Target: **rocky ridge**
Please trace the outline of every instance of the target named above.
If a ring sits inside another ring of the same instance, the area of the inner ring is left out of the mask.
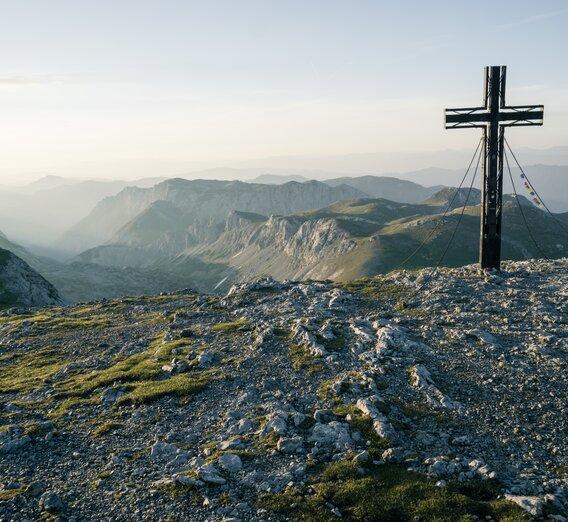
[[[460,266],[474,261],[478,255],[479,215],[479,191],[472,191],[470,202],[462,214],[462,206],[467,200],[469,190],[444,189],[422,204],[409,205],[381,199],[359,199],[340,202],[325,208],[291,215],[249,219],[230,216],[221,235],[216,241],[187,249],[179,258],[197,258],[225,264],[229,282],[250,280],[261,275],[269,275],[278,280],[311,278],[316,279],[349,280],[371,276],[404,266],[412,269],[431,265],[437,262],[455,228],[460,223],[452,247],[444,256],[443,265]],[[517,203],[507,196],[504,203],[503,257],[507,259],[526,259],[543,254],[552,257],[562,257],[568,252],[567,233],[558,222],[534,207],[525,198],[519,198],[524,207],[523,214],[518,211]],[[538,237],[538,249],[527,232],[523,217],[530,221],[533,237]],[[452,210],[443,214],[450,205]],[[408,258],[410,252],[416,253]]]
[[[179,233],[181,228],[187,230],[187,241],[191,242],[197,237],[211,239],[215,236],[215,225],[222,226],[227,215],[233,210],[237,210],[262,214],[286,214],[321,207],[342,200],[366,195],[352,187],[343,185],[332,187],[318,181],[309,181],[304,183],[290,182],[280,185],[267,185],[230,181],[170,179],[149,188],[128,187],[115,196],[103,199],[90,214],[62,236],[57,245],[64,249],[76,253],[108,243],[123,242],[128,238],[141,246],[158,241],[163,241],[163,236],[171,233],[173,221],[177,219],[178,225],[174,227],[174,232]],[[157,202],[161,202],[160,207],[147,214]],[[159,214],[159,221],[154,220]]]
[[[0,517],[8,521],[50,514],[64,520],[388,520],[473,520],[527,520],[531,517],[562,521],[568,516],[567,394],[568,336],[568,259],[506,263],[501,273],[481,273],[474,266],[436,271],[403,272],[347,283],[317,282],[276,282],[270,279],[234,286],[225,297],[204,296],[191,291],[39,310],[13,309],[0,316]]]
[[[24,261],[9,251],[0,248],[0,308],[4,308],[8,306],[37,306],[60,305],[65,302],[55,287],[34,270]]]

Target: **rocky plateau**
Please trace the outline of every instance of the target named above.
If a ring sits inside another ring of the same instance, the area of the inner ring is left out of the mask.
[[[551,261],[506,262],[501,272],[482,272],[473,266],[438,270],[404,271],[349,282],[260,280],[233,286],[226,295],[205,295],[191,290],[43,308],[12,308],[0,313],[0,520],[112,521],[117,520],[224,521],[289,520],[472,521],[568,520],[568,304],[568,258]]]

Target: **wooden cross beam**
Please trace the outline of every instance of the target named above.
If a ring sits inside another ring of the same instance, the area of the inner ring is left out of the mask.
[[[482,198],[481,204],[480,251],[480,264],[483,269],[500,269],[501,253],[501,244],[504,132],[505,127],[543,125],[544,105],[505,106],[506,66],[485,67],[484,98],[482,107],[445,109],[445,127],[449,129],[470,128],[482,128],[484,145]]]

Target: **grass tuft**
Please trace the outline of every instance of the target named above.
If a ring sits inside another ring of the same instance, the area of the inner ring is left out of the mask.
[[[242,318],[235,321],[222,323],[217,323],[210,328],[215,332],[228,334],[237,332],[237,331],[245,329],[248,325],[246,319]]]
[[[188,340],[177,340],[164,344],[157,340],[144,352],[129,356],[120,360],[108,368],[90,373],[75,375],[58,384],[57,391],[53,397],[57,399],[65,399],[52,414],[52,418],[58,418],[76,408],[100,403],[100,391],[119,382],[127,393],[115,402],[115,407],[130,404],[143,404],[151,402],[167,395],[173,395],[179,397],[187,397],[204,389],[211,382],[211,371],[198,373],[191,372],[168,377],[162,370],[162,366],[173,358],[172,349],[189,344]]]
[[[111,432],[124,426],[124,424],[117,422],[106,422],[94,430],[92,434],[93,438],[98,438],[103,436]]]
[[[146,404],[168,395],[173,395],[179,398],[190,396],[202,391],[212,381],[209,377],[202,375],[195,377],[188,374],[180,374],[168,379],[153,381],[146,381],[138,382],[128,387],[131,391],[117,401],[117,406],[128,404]]]
[[[21,494],[25,491],[22,487],[18,489],[17,489],[0,490],[0,501],[8,501]]]

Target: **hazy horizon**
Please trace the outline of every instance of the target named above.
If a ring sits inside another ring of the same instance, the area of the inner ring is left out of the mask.
[[[559,65],[564,59],[568,10],[564,2],[479,2],[471,7],[444,1],[427,4],[415,1],[400,6],[385,2],[265,2],[251,0],[237,4],[223,0],[204,3],[173,0],[166,3],[127,0],[77,3],[68,0],[15,2],[1,1],[0,45],[11,52],[0,55],[0,139],[4,147],[0,160],[0,184],[18,184],[46,175],[132,179],[147,176],[173,176],[208,168],[317,168],[345,173],[392,173],[431,167],[456,168],[475,146],[480,131],[447,132],[443,127],[443,109],[452,106],[475,106],[481,103],[484,65],[508,64],[507,102],[511,104],[545,104],[544,127],[509,131],[508,135],[513,148],[545,149],[566,145],[565,130],[568,119],[568,73]],[[419,162],[417,158],[444,151],[460,153],[448,165]],[[341,158],[350,155],[375,156],[366,162],[343,164]],[[492,38],[479,37],[481,25]],[[488,22],[484,5],[493,13]],[[334,157],[340,164],[332,169]]]
[[[465,168],[473,150],[467,149],[459,150],[443,150],[421,153],[417,152],[368,153],[331,156],[287,156],[252,159],[248,161],[207,162],[195,163],[187,162],[135,160],[109,163],[92,161],[81,164],[64,166],[56,171],[30,172],[2,179],[0,172],[0,186],[9,187],[23,187],[47,177],[52,176],[73,180],[122,181],[133,181],[150,178],[222,179],[250,180],[261,174],[271,174],[279,176],[299,174],[310,179],[322,180],[337,177],[370,175],[399,177],[403,179],[409,179],[425,185],[442,183],[441,180],[420,179],[416,176],[421,171],[428,171],[433,169],[459,170]],[[523,165],[533,165],[568,166],[568,146],[543,149],[520,148],[516,151]],[[443,183],[451,186],[456,180],[449,178]]]

